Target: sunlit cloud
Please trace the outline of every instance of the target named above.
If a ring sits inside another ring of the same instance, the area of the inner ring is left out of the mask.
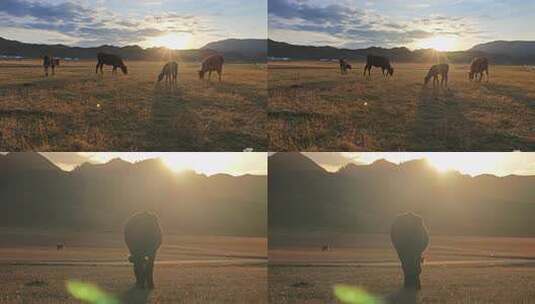
[[[32,43],[59,43],[78,46],[99,46],[104,44],[122,46],[136,44],[146,47],[167,47],[175,49],[198,48],[209,42],[226,38],[265,38],[267,34],[266,24],[267,19],[264,1],[252,0],[245,3],[233,0],[224,2],[224,12],[222,12],[222,4],[212,0],[184,1],[175,0],[165,1],[128,1],[128,6],[122,1],[87,0],[83,1],[59,0],[1,0],[0,5],[0,37]],[[234,22],[241,17],[240,23]]]
[[[535,22],[529,12],[535,10],[535,3],[515,0],[492,0],[488,1],[468,0],[450,2],[430,1],[424,4],[415,0],[400,1],[396,0],[381,0],[372,2],[361,0],[336,1],[332,0],[319,1],[313,0],[270,0],[269,5],[269,34],[271,39],[293,43],[316,45],[330,45],[349,48],[363,48],[372,46],[389,47],[405,46],[412,49],[425,48],[432,48],[443,51],[468,49],[476,44],[493,40],[534,40],[535,36],[528,30]]]

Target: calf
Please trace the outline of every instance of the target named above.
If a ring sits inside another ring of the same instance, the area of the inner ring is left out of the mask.
[[[165,77],[165,82],[169,84],[173,84],[176,85],[177,81],[178,69],[178,65],[176,62],[172,61],[165,64],[161,72],[158,77],[158,82],[161,82]]]
[[[125,75],[128,74],[127,66],[124,63],[122,59],[118,56],[113,54],[99,53],[98,52],[97,57],[98,62],[96,68],[96,73],[98,73],[99,68],[102,75],[103,73],[103,66],[105,65],[109,65],[113,66],[112,74],[116,74],[117,72],[117,68],[120,68],[121,70]]]
[[[49,75],[49,68],[51,69],[52,75],[55,75],[55,58],[54,60],[53,56],[45,55],[43,58],[43,68],[44,66],[45,77],[48,77]]]
[[[219,78],[219,80],[221,83],[223,64],[224,64],[224,60],[223,56],[217,54],[215,55],[210,56],[203,61],[201,65],[201,69],[199,72],[199,77],[201,80],[204,79],[204,75],[205,75],[207,71],[209,74],[209,79],[211,79],[211,75],[213,71],[217,71]]]
[[[343,75],[347,74],[348,70],[351,70],[352,68],[352,66],[343,59],[339,59],[339,61],[341,73]]]
[[[364,69],[364,76],[366,75],[366,71],[368,71],[368,76],[371,76],[371,71],[372,67],[379,67],[382,69],[382,73],[385,78],[389,76],[393,76],[394,70],[392,67],[389,59],[385,57],[381,56],[372,55],[368,55],[367,57],[367,61],[366,65]],[[386,75],[385,73],[386,70]]]
[[[439,84],[439,75],[442,77],[440,82],[440,86],[445,85],[446,88],[448,85],[448,79],[449,65],[447,64],[439,64],[437,65],[433,65],[424,79],[424,85],[427,85],[430,79],[433,78],[433,87],[434,87]]]
[[[475,79],[481,82],[481,81],[483,77],[483,73],[486,72],[487,80],[488,83],[489,79],[489,63],[487,58],[485,57],[477,57],[472,61],[469,74],[469,79],[471,80]],[[479,78],[478,80],[478,76],[479,74]]]

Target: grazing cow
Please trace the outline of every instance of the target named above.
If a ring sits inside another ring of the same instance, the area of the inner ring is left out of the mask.
[[[346,61],[343,59],[339,59],[339,61],[341,73],[343,75],[347,74],[348,70],[351,70],[352,68],[351,64],[350,64]]]
[[[45,55],[43,58],[43,68],[44,66],[45,77],[48,77],[49,75],[49,68],[51,69],[52,73],[52,75],[55,75],[55,60],[53,56]]]
[[[385,78],[389,76],[393,76],[394,70],[392,67],[389,59],[385,57],[381,56],[372,55],[368,55],[367,57],[367,61],[366,65],[364,69],[364,76],[366,75],[366,71],[368,71],[368,76],[371,76],[371,71],[372,67],[379,67],[382,69],[382,73],[385,77]],[[386,70],[386,75],[385,73]]]
[[[421,271],[421,264],[423,260],[422,255],[428,245],[429,240],[427,231],[422,218],[412,213],[405,213],[397,216],[391,227],[391,240],[396,250],[401,261],[402,267],[404,274],[404,288],[417,290],[421,289],[420,277]]]
[[[483,77],[483,73],[486,72],[487,80],[488,83],[489,79],[489,63],[487,58],[485,57],[477,57],[472,61],[469,74],[469,79],[471,80],[475,79],[481,82],[481,81]],[[478,80],[478,75],[480,76]]]
[[[433,78],[433,87],[434,87],[439,84],[439,74],[441,77],[440,86],[441,86],[445,85],[447,88],[448,84],[448,80],[449,66],[448,64],[440,64],[436,65],[433,65],[424,79],[424,84],[427,85],[430,79]]]
[[[330,251],[330,246],[328,245],[323,245],[321,249],[323,253],[324,252]]]
[[[211,75],[213,71],[217,72],[219,77],[219,81],[221,82],[222,72],[224,61],[224,60],[223,56],[217,54],[215,55],[210,56],[203,61],[201,65],[201,69],[199,72],[199,77],[201,80],[204,79],[204,76],[207,71],[209,74],[208,78],[211,79]]]
[[[158,77],[158,82],[161,82],[165,77],[165,82],[169,84],[174,84],[175,86],[177,82],[178,68],[178,64],[174,61],[172,61],[165,64],[161,72]]]
[[[57,251],[60,251],[64,249],[65,247],[66,246],[62,243],[57,243],[59,244],[56,244]]]
[[[136,279],[136,288],[142,288],[154,289],[154,281],[153,277],[154,263],[157,251],[161,245],[162,241],[162,231],[160,226],[158,217],[154,214],[148,212],[144,212],[133,215],[127,222],[124,231],[125,237],[125,241],[130,253],[129,261],[133,264],[134,272]]]
[[[125,75],[128,74],[127,66],[125,65],[123,61],[119,56],[111,54],[102,53],[98,53],[97,58],[98,62],[96,68],[96,72],[97,74],[100,67],[100,71],[102,75],[103,73],[103,66],[105,65],[109,65],[113,66],[112,74],[116,74],[117,72],[117,68],[120,68],[121,70]]]

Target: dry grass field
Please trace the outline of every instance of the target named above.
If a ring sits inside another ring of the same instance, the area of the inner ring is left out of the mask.
[[[12,304],[25,303],[81,303],[67,291],[66,282],[79,281],[95,285],[117,302],[98,302],[103,304],[122,303],[134,304],[157,303],[265,303],[267,298],[266,251],[266,240],[262,238],[220,237],[195,237],[166,234],[163,247],[159,251],[155,272],[156,289],[151,292],[133,289],[134,279],[131,265],[127,261],[128,254],[120,234],[112,233],[33,232],[23,230],[19,231],[0,231],[0,279],[2,283],[2,291],[0,295],[0,303]],[[56,250],[57,242],[64,242],[66,248],[60,251]]]
[[[95,61],[65,62],[58,68],[54,77],[45,78],[39,61],[0,61],[0,151],[32,150],[45,151],[242,151],[248,148],[264,152],[268,146],[265,128],[267,118],[266,65],[244,64],[225,64],[223,82],[219,83],[212,77],[212,82],[199,80],[197,74],[198,64],[179,63],[179,83],[176,89],[167,88],[163,85],[157,86],[156,79],[164,62],[127,62],[130,74],[111,76],[111,67],[105,67],[104,77],[95,75]]]
[[[341,284],[361,287],[385,303],[535,303],[535,239],[530,238],[456,237],[432,236],[430,246],[426,252],[422,275],[422,291],[418,294],[400,293],[399,289],[402,283],[402,274],[398,259],[387,235],[349,235],[318,233],[303,235],[272,233],[270,239],[268,277],[269,287],[269,298],[274,303],[336,303],[333,286]],[[323,244],[328,244],[332,247],[326,252],[320,249]]]
[[[304,62],[275,62],[269,64],[268,81],[269,85],[268,132],[270,151],[483,151],[535,150],[535,73],[519,66],[490,66],[490,83],[468,82],[468,65],[450,65],[450,89],[434,89],[431,82],[428,87],[423,87],[423,80],[429,68],[428,64],[394,64],[395,71],[393,79],[383,80],[380,69],[373,69],[371,80],[362,77],[363,63],[353,63],[354,70],[347,75],[340,75],[338,63]]]

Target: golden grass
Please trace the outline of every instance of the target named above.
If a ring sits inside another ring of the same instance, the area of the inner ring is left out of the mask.
[[[156,78],[164,62],[128,62],[129,75],[112,76],[108,66],[103,77],[95,75],[95,61],[85,61],[62,64],[54,77],[45,78],[38,61],[0,62],[0,151],[34,150],[45,151],[241,151],[249,147],[259,151],[266,151],[267,143],[265,127],[267,95],[266,90],[266,66],[247,64],[226,64],[222,83],[197,80],[197,64],[179,63],[179,85],[175,90],[156,84]]]
[[[403,300],[396,294],[401,286],[403,277],[396,254],[387,235],[346,235],[323,233],[314,233],[308,236],[285,234],[277,234],[270,237],[268,276],[269,298],[272,303],[336,303],[332,286],[339,284],[358,286],[378,297],[385,299],[385,303],[535,303],[535,238],[471,237],[431,236],[422,273],[422,291],[413,298]],[[320,246],[327,243],[331,244],[331,250],[323,253]],[[466,261],[466,264],[439,264],[447,261]],[[505,260],[507,262],[496,264],[479,262]],[[370,266],[369,262],[390,264]],[[521,261],[516,263],[508,261]]]
[[[362,75],[362,64],[354,64],[355,69],[348,75],[341,75],[336,63],[290,62],[290,63],[269,63],[268,81],[269,85],[268,134],[270,151],[483,151],[534,150],[535,143],[535,74],[520,67],[508,66],[491,66],[489,83],[469,82],[467,78],[468,65],[451,65],[450,70],[450,84],[448,90],[434,89],[431,83],[427,88],[422,85],[429,65],[419,64],[396,64],[394,79],[384,80],[377,69],[372,71],[372,79],[365,79]]]
[[[81,303],[68,294],[65,282],[74,280],[93,284],[124,303],[134,304],[141,303],[267,303],[267,244],[265,238],[230,237],[224,236],[189,236],[166,233],[163,245],[158,252],[155,270],[156,289],[149,293],[133,289],[134,277],[131,265],[127,263],[128,254],[121,233],[56,231],[6,230],[0,231],[0,280],[2,284],[0,295],[0,303],[7,304],[30,303]],[[66,249],[59,251],[55,248],[56,242],[64,242]],[[252,263],[241,263],[252,260],[259,261]]]

